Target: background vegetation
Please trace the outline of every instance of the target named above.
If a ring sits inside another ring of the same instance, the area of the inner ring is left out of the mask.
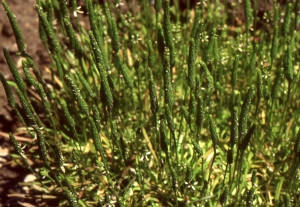
[[[141,10],[138,14],[120,12],[122,2],[101,5],[90,0],[86,0],[83,8],[78,7],[74,0],[67,5],[65,1],[38,0],[36,7],[39,18],[40,37],[49,53],[51,64],[46,72],[51,75],[51,80],[46,81],[30,55],[26,53],[26,45],[14,16],[4,0],[2,3],[11,22],[22,61],[22,73],[16,66],[7,50],[2,50],[15,81],[9,81],[0,75],[10,105],[17,113],[24,126],[24,136],[30,137],[30,141],[19,143],[11,132],[10,137],[16,150],[15,162],[31,170],[36,179],[29,183],[20,183],[28,186],[28,191],[24,193],[24,200],[38,205],[43,202],[53,200],[60,206],[287,206],[300,204],[298,167],[300,162],[299,99],[299,37],[298,33],[300,0],[295,0],[285,5],[276,5],[261,19],[257,18],[257,5],[247,0],[243,1],[245,22],[235,26],[231,24],[235,19],[228,11],[228,5],[201,1],[194,7],[181,12],[178,3],[170,4],[169,0],[151,2],[141,0]],[[83,28],[78,18],[82,11],[89,17],[90,29]],[[268,22],[265,28],[258,27],[262,21]]]

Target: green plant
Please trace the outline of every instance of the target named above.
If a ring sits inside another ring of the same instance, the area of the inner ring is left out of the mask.
[[[133,18],[120,12],[110,4],[98,5],[89,0],[84,1],[91,28],[89,32],[80,24],[76,1],[72,0],[70,9],[64,1],[37,0],[36,8],[40,22],[39,28],[40,36],[48,51],[51,61],[50,69],[51,81],[46,83],[32,57],[26,51],[25,42],[14,16],[4,0],[2,3],[12,24],[22,62],[25,79],[21,76],[7,50],[3,51],[15,81],[7,81],[1,73],[1,80],[11,107],[15,110],[26,129],[23,134],[33,139],[23,150],[12,133],[10,137],[18,155],[14,155],[19,163],[23,162],[37,178],[30,186],[40,186],[35,194],[43,195],[54,195],[60,206],[208,206],[264,206],[271,205],[280,206],[290,202],[296,205],[299,200],[298,170],[299,166],[299,92],[298,88],[299,72],[299,36],[296,31],[298,1],[281,8],[285,12],[284,25],[278,21],[278,7],[274,7],[271,31],[272,39],[264,29],[255,29],[250,1],[245,0],[246,23],[232,32],[226,22],[226,6],[216,3],[202,2],[197,7],[182,14],[176,10],[177,6],[170,6],[170,2],[156,0],[154,6],[144,1],[140,13]],[[180,22],[181,14],[194,22]],[[53,27],[53,19],[57,19],[57,26]],[[36,145],[39,150],[31,150]],[[35,199],[28,194],[28,198]]]

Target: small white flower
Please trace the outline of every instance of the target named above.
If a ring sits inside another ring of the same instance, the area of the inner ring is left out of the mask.
[[[77,13],[82,13],[80,14],[85,13],[79,9],[81,9],[81,6],[78,6],[77,8],[73,13],[75,17],[77,17]]]
[[[193,187],[199,183],[197,182],[192,182],[192,180],[191,180],[187,182],[185,182],[185,184],[187,187],[187,188],[192,190],[195,191],[195,187]]]
[[[141,161],[145,161],[143,160],[149,161],[150,160],[148,156],[152,154],[151,153],[150,151],[144,151],[143,154],[139,160]]]
[[[104,204],[104,207],[115,207],[115,205],[111,203],[108,203]]]
[[[138,43],[141,39],[138,34],[133,35],[131,37],[132,39],[134,44]]]
[[[117,3],[115,7],[117,8],[123,6],[125,4],[121,1],[118,3]]]

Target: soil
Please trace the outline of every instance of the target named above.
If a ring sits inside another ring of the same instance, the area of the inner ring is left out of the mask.
[[[18,182],[23,181],[25,177],[29,174],[28,170],[14,164],[11,154],[14,150],[8,136],[8,132],[15,132],[18,127],[21,126],[15,114],[9,106],[7,100],[6,95],[1,83],[0,84],[0,207],[5,206],[25,206],[20,204],[23,200],[19,198],[9,197],[8,194],[22,192],[24,190],[18,186]],[[44,46],[39,38],[38,23],[38,17],[35,8],[36,0],[5,0],[15,15],[21,29],[25,42],[28,43],[26,49],[27,53],[33,57],[39,68],[43,69],[44,67],[49,65],[49,58]],[[18,67],[21,68],[20,57],[15,54],[18,50],[12,29],[2,5],[0,5],[0,72],[4,75],[6,79],[12,80],[13,79],[5,60],[2,50],[6,48],[10,53]],[[233,11],[232,14],[237,16],[241,15],[240,19],[244,19],[241,11],[242,7],[237,11]],[[272,8],[272,4],[267,4],[268,9]],[[182,10],[184,10],[185,5],[181,4]],[[261,8],[267,5],[259,6]],[[235,0],[225,1],[230,2]],[[130,5],[126,5],[130,8]]]

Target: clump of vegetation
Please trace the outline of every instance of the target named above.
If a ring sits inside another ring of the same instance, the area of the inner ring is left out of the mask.
[[[37,203],[55,199],[59,206],[263,206],[287,206],[299,203],[299,177],[298,170],[300,162],[299,102],[300,98],[299,81],[299,36],[296,29],[299,24],[299,0],[295,0],[284,6],[276,5],[265,17],[271,27],[267,29],[254,29],[259,22],[255,17],[256,11],[249,0],[244,0],[245,23],[238,27],[229,26],[230,19],[225,5],[200,1],[195,8],[180,12],[177,4],[170,6],[169,0],[157,0],[152,4],[145,0],[141,1],[141,12],[135,15],[120,12],[121,3],[100,5],[90,0],[85,1],[86,14],[89,18],[90,30],[86,30],[79,22],[80,10],[75,0],[69,1],[69,8],[65,1],[38,0],[36,6],[39,19],[40,37],[48,51],[51,61],[48,72],[51,76],[51,81],[45,81],[33,59],[26,51],[25,41],[14,17],[4,0],[2,3],[11,22],[22,61],[23,77],[12,60],[8,51],[4,49],[4,54],[14,79],[10,82],[0,75],[10,105],[17,113],[25,128],[24,135],[30,137],[30,142],[18,142],[11,132],[10,137],[16,150],[15,162],[31,170],[36,179],[28,184],[29,191],[25,193],[24,200]]]

